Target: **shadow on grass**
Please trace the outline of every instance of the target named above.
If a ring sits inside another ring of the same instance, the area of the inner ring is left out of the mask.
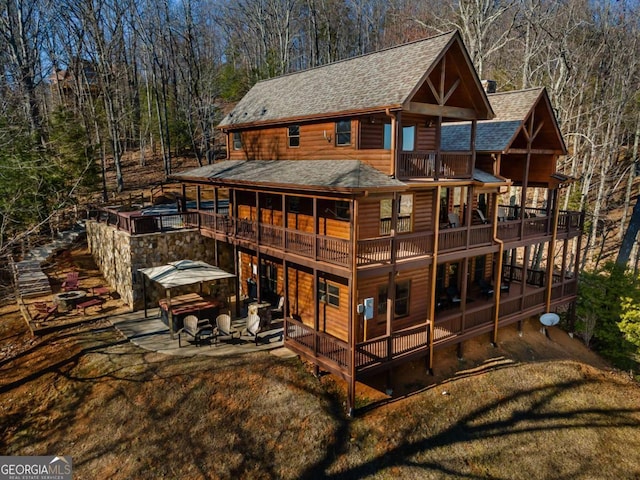
[[[442,463],[416,460],[416,457],[426,456],[432,451],[473,441],[482,441],[537,432],[550,432],[556,430],[606,429],[627,427],[638,428],[640,408],[577,408],[571,411],[557,412],[544,411],[543,407],[552,402],[555,397],[590,384],[598,385],[598,381],[588,380],[576,380],[538,388],[519,391],[498,401],[479,408],[465,415],[449,427],[434,435],[426,435],[418,441],[406,441],[359,465],[349,467],[337,473],[327,474],[327,467],[331,465],[333,455],[308,468],[301,478],[346,479],[357,479],[364,478],[386,469],[393,471],[393,467],[411,467],[433,476],[453,476],[457,478],[476,478],[507,479],[513,476],[498,477],[493,474],[480,475],[454,469]],[[556,479],[571,479],[585,474],[585,465],[581,465],[580,469],[563,475],[558,472]],[[511,413],[507,418],[491,421],[486,419],[494,418],[507,407],[511,407]],[[327,446],[326,452],[334,452],[343,448],[345,436],[333,446]],[[531,398],[536,398],[535,402],[530,403],[526,408],[522,406]]]

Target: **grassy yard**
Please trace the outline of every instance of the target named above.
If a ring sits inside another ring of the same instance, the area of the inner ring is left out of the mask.
[[[534,324],[527,324],[522,339],[513,328],[503,332],[497,349],[487,345],[486,339],[465,343],[465,360],[457,360],[454,350],[438,352],[436,377],[425,376],[422,363],[411,364],[394,374],[394,398],[388,399],[370,386],[360,385],[358,403],[364,406],[353,421],[344,417],[344,386],[330,375],[315,379],[309,367],[296,359],[281,359],[264,352],[234,358],[177,358],[140,350],[124,339],[104,320],[31,340],[14,305],[0,309],[0,454],[5,455],[72,455],[76,479],[92,479],[317,478],[374,479],[423,478],[506,479],[640,479],[640,387],[625,374],[611,370],[600,359],[559,330],[551,330],[551,341],[542,335]]]

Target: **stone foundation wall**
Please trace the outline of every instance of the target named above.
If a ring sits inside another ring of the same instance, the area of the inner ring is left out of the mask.
[[[170,262],[184,259],[199,260],[215,265],[215,240],[200,235],[199,230],[184,230],[136,235],[132,236],[111,226],[93,221],[87,221],[87,239],[89,248],[98,267],[109,284],[134,311],[144,307],[143,300],[142,279],[137,272],[138,269],[159,266]],[[233,256],[228,244],[218,242],[218,250],[219,266],[228,271],[233,272]],[[165,297],[165,292],[156,284],[147,280],[146,285],[147,302],[149,307],[156,307],[159,299]],[[199,290],[198,284],[172,290],[172,296]]]

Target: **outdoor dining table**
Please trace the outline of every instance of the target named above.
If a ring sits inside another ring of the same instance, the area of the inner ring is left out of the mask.
[[[183,319],[188,315],[195,315],[200,319],[207,318],[213,322],[218,314],[221,302],[205,298],[196,293],[191,293],[170,298],[170,303],[166,298],[159,301],[162,322],[169,326],[169,310],[173,316],[173,327],[175,331],[179,330],[183,325]]]

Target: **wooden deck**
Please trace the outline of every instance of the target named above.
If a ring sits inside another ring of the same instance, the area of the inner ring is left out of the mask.
[[[385,336],[358,343],[355,348],[356,375],[369,374],[374,371],[405,361],[410,358],[427,355],[429,349],[429,321]],[[439,349],[484,333],[492,332],[494,328],[495,310],[495,299],[482,297],[479,293],[473,292],[474,297],[465,304],[464,308],[460,305],[436,312],[434,328],[434,349]],[[313,328],[289,317],[285,323],[285,345],[312,360],[324,369],[343,377],[348,375],[351,355],[348,343],[321,332],[316,332]],[[546,288],[534,285],[523,285],[515,281],[508,291],[501,294],[498,326],[503,327],[525,319],[545,312]],[[564,283],[558,283],[552,287],[552,307],[556,307],[574,300],[576,293],[576,280],[571,280]]]

